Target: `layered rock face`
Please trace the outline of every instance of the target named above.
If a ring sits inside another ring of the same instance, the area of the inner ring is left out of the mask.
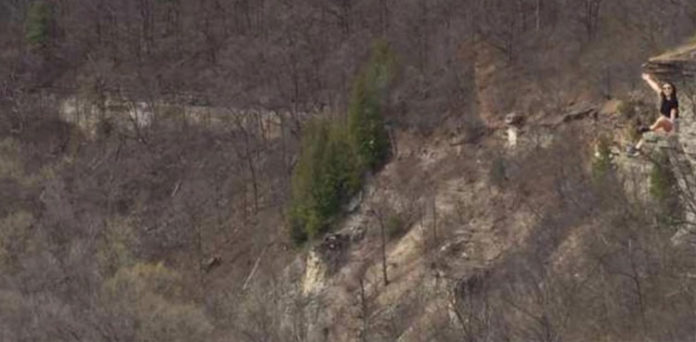
[[[696,222],[696,177],[694,173],[696,167],[696,43],[684,46],[651,59],[644,66],[645,72],[650,73],[660,82],[671,82],[677,87],[680,106],[680,115],[678,131],[665,151],[668,153],[671,162],[683,195],[682,200],[686,209],[686,215],[687,225],[674,237],[673,242],[681,243],[688,239],[693,241],[696,232],[690,223]]]
[[[295,117],[308,117],[310,113],[293,113],[259,109],[247,109],[198,105],[188,104],[174,101],[170,102],[162,101],[151,102],[131,100],[117,95],[105,95],[101,102],[90,98],[77,95],[70,96],[57,100],[59,114],[62,120],[77,125],[88,137],[96,137],[101,123],[107,122],[121,129],[131,131],[146,128],[154,124],[157,120],[174,119],[181,123],[194,124],[209,127],[218,126],[231,122],[236,122],[245,127],[259,129],[267,140],[281,137],[284,120]]]

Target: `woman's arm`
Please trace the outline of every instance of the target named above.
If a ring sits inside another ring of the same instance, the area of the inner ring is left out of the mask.
[[[643,72],[642,77],[648,84],[653,90],[659,94],[661,94],[661,89],[658,83],[652,79],[652,77],[648,74]]]
[[[672,108],[670,111],[670,120],[673,121],[675,120],[678,113],[678,109],[676,108]]]

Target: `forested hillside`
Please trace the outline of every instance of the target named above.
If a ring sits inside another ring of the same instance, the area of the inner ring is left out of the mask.
[[[623,86],[635,82],[635,67],[651,54],[673,46],[693,35],[694,3],[687,1],[671,1],[659,5],[652,1],[553,0],[485,1],[385,1],[190,1],[33,1],[9,0],[2,4],[3,87],[15,97],[46,87],[92,92],[119,91],[136,98],[152,98],[183,93],[209,103],[230,104],[239,107],[259,106],[269,109],[310,110],[327,106],[333,110],[345,108],[351,82],[375,38],[385,38],[397,52],[403,67],[396,97],[401,119],[419,126],[434,127],[447,111],[464,112],[473,92],[473,68],[476,62],[484,69],[495,57],[503,59],[497,69],[508,67],[512,73],[506,72],[511,81],[532,82],[542,90],[561,91],[581,83],[590,94],[615,95]],[[506,111],[518,102],[521,94],[504,92],[494,101]],[[426,111],[433,120],[422,119]]]
[[[627,122],[651,111],[652,95],[640,79],[641,65],[651,57],[696,40],[696,1],[685,0],[199,0],[0,0],[0,341],[584,341],[684,340],[695,337],[692,251],[674,248],[668,242],[690,206],[676,204],[675,178],[661,160],[634,182],[650,184],[648,194],[623,187],[608,144],[593,158],[591,148],[599,138],[636,128]],[[520,139],[537,145],[509,152],[499,138],[511,111],[521,115],[531,126]],[[568,123],[563,115],[589,102],[595,120]],[[66,106],[78,102],[68,120]],[[95,122],[93,131],[80,123]]]

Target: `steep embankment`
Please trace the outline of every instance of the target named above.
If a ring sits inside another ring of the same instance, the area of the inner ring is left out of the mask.
[[[563,109],[562,114],[537,116],[509,115],[509,130],[498,130],[477,140],[462,139],[457,132],[426,140],[404,132],[398,133],[395,158],[369,182],[359,207],[347,217],[340,229],[311,250],[304,265],[304,274],[296,284],[308,304],[307,336],[310,341],[409,341],[478,339],[485,340],[634,340],[636,331],[657,338],[688,335],[693,327],[681,321],[685,309],[677,304],[694,284],[683,275],[689,274],[689,249],[670,244],[688,235],[659,220],[650,196],[650,171],[654,168],[648,159],[613,159],[618,167],[599,170],[592,164],[590,147],[600,134],[620,134],[630,126],[617,108],[617,100],[603,106],[585,102]],[[696,122],[693,118],[693,76],[696,69],[696,48],[689,47],[652,59],[644,68],[661,80],[674,82],[679,87],[682,110],[680,134],[650,148],[666,151],[680,186],[687,221],[693,222],[693,166],[696,159]]]
[[[391,340],[401,337],[405,341],[420,341],[433,321],[445,318],[450,299],[449,290],[454,283],[477,268],[486,268],[527,234],[534,219],[531,212],[520,207],[519,199],[498,189],[489,182],[487,173],[495,156],[490,152],[502,146],[496,137],[480,144],[453,145],[446,139],[427,141],[402,132],[399,136],[398,156],[370,182],[370,186],[365,190],[360,208],[347,219],[340,230],[309,255],[310,260],[322,259],[335,261],[332,265],[326,265],[323,274],[317,272],[316,263],[308,261],[308,271],[303,283],[304,292],[317,301],[324,303],[315,326],[325,328],[329,340],[349,341],[365,334]],[[387,243],[385,247],[386,272],[383,267],[380,227],[384,226]],[[348,240],[345,244],[330,245],[332,240]],[[386,324],[394,325],[392,331],[383,331]],[[384,285],[385,271],[388,285]]]
[[[586,163],[583,141],[568,130],[578,133],[590,131],[593,120],[580,120],[597,116],[598,107],[585,104],[570,107],[560,115],[516,128],[518,136],[513,145],[503,129],[476,140],[462,139],[456,134],[425,138],[402,132],[397,136],[396,154],[393,160],[371,180],[363,193],[360,207],[348,216],[337,232],[324,239],[307,257],[305,274],[299,286],[319,315],[309,324],[311,340],[353,341],[362,336],[385,341],[425,341],[457,327],[451,325],[457,299],[456,290],[471,277],[502,267],[514,256],[547,239],[534,235],[558,204],[579,199],[566,197],[563,191],[575,191],[565,187],[580,187]],[[561,247],[571,228],[583,224],[579,217],[573,217],[544,247],[543,258],[555,264],[566,256]],[[385,245],[383,251],[381,229],[385,230]],[[584,191],[577,191],[579,197],[584,196]]]

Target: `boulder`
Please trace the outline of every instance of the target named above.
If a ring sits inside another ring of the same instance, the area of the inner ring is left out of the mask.
[[[361,191],[355,195],[350,200],[343,208],[345,212],[350,213],[354,213],[359,207],[362,202],[363,198],[363,192]]]
[[[327,234],[320,243],[315,247],[315,251],[326,266],[328,272],[332,273],[340,268],[345,261],[347,253],[351,240],[351,236],[343,233],[335,233],[331,234]]]
[[[348,233],[350,237],[350,241],[353,242],[358,242],[363,240],[366,234],[366,228],[364,224],[360,224],[352,227],[348,230]]]

